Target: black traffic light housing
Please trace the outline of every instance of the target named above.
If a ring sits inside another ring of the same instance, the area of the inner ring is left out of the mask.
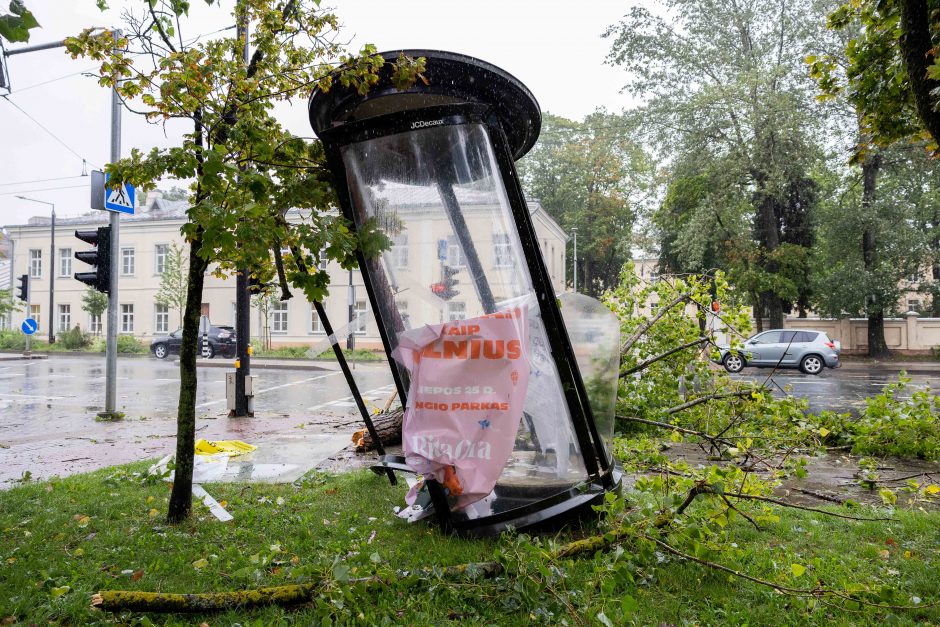
[[[106,294],[110,294],[111,276],[111,226],[106,226],[93,230],[75,231],[75,237],[96,247],[95,250],[78,252],[74,254],[75,258],[94,267],[96,271],[90,272],[79,272],[74,274],[74,278],[90,286],[100,292]]]
[[[18,287],[18,292],[17,297],[24,302],[28,302],[29,298],[29,274],[23,274],[18,279],[19,284]]]
[[[442,291],[437,295],[443,300],[448,301],[461,293],[453,288],[460,282],[454,277],[460,270],[447,265],[442,265],[442,279],[441,284],[443,287]]]

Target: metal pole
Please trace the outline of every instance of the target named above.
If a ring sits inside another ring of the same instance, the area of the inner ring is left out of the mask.
[[[31,318],[31,308],[32,282],[31,271],[28,271],[27,273],[26,308],[26,318]],[[24,356],[31,357],[31,335],[27,333],[26,339]]]
[[[572,229],[574,241],[573,248],[573,291],[577,294],[577,284],[578,280],[577,265],[577,227],[573,227]]]
[[[3,51],[4,56],[14,56],[20,54],[56,48],[65,46],[65,40],[61,40],[59,41],[51,42],[43,44],[38,44],[30,46],[26,46]]]
[[[104,417],[115,418],[116,398],[117,334],[118,316],[118,259],[120,252],[119,241],[120,213],[110,211],[109,224],[111,228],[110,251],[110,283],[107,316],[106,345],[106,388]],[[117,89],[122,81],[118,80],[112,90],[110,162],[117,162],[121,157],[121,112],[122,104]],[[123,31],[113,30],[113,38],[116,43],[120,38]]]
[[[236,340],[235,402],[235,407],[232,415],[236,417],[253,416],[246,393],[246,379],[250,374],[250,355],[249,351],[250,333],[250,294],[248,290],[248,278],[249,272],[248,268],[243,268],[236,274],[236,322],[235,326]],[[244,39],[243,54],[243,60],[247,67],[250,52],[249,48],[248,25],[247,20],[238,27],[238,37]]]
[[[353,284],[353,272],[351,269],[348,275],[348,309],[349,331],[347,337],[347,349],[351,351],[355,349],[355,343],[354,334],[358,324],[354,325],[353,323],[354,315],[355,293],[355,288]]]
[[[55,344],[55,335],[53,322],[54,310],[54,291],[56,274],[55,261],[56,263],[55,252],[55,235],[56,221],[55,206],[53,203],[51,214],[51,232],[50,255],[50,283],[49,306],[50,317],[49,334],[49,344]]]

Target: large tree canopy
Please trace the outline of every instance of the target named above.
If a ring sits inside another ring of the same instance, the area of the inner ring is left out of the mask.
[[[570,236],[576,228],[578,233],[578,290],[596,296],[616,286],[623,266],[631,257],[631,235],[640,205],[651,189],[653,172],[651,161],[633,138],[633,126],[623,117],[598,110],[579,123],[549,114],[545,115],[539,142],[520,163],[520,173],[527,195],[540,201],[544,208]]]
[[[810,0],[750,0],[723,4],[708,0],[666,0],[653,9],[634,6],[623,20],[606,33],[613,41],[609,61],[625,69],[628,78],[625,89],[646,102],[640,111],[649,138],[667,155],[697,155],[699,172],[716,171],[725,188],[710,187],[704,211],[695,212],[696,220],[665,236],[666,248],[678,243],[691,250],[717,255],[715,243],[693,243],[693,237],[712,238],[715,232],[688,228],[718,221],[714,207],[743,209],[751,225],[749,235],[734,231],[742,267],[759,310],[779,327],[787,305],[806,299],[794,277],[794,264],[805,266],[805,247],[811,244],[812,185],[808,174],[819,156],[813,138],[818,120],[812,106],[803,60],[819,28],[820,13]],[[675,175],[688,177],[689,167],[673,162]],[[661,218],[676,210],[675,204],[660,211]]]

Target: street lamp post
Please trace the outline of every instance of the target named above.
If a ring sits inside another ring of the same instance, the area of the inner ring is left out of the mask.
[[[49,323],[49,343],[54,344],[55,340],[55,336],[53,323],[54,319],[54,298],[55,276],[55,230],[56,222],[55,205],[52,203],[22,196],[15,196],[20,199],[51,206],[51,236],[50,249],[49,272],[50,287],[49,300],[49,312],[48,317]]]
[[[573,290],[576,294],[578,290],[578,279],[577,264],[578,260],[577,255],[577,235],[578,227],[572,227],[573,239]]]

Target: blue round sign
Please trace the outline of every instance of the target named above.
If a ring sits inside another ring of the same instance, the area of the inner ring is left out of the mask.
[[[38,328],[38,324],[33,318],[28,318],[22,322],[21,328],[24,333],[28,335],[34,334]]]

